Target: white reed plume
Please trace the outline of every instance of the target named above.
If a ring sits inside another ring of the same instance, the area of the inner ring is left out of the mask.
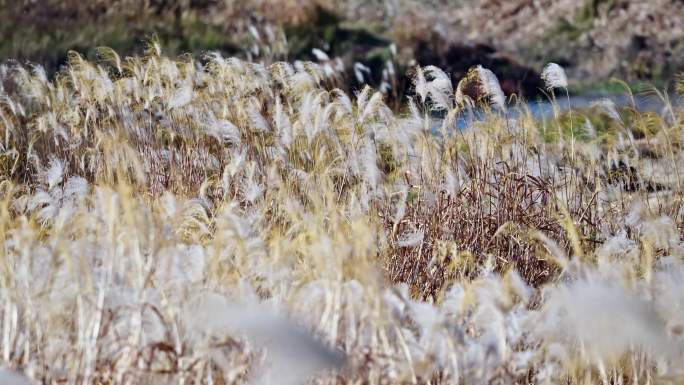
[[[368,75],[371,73],[370,68],[363,64],[359,62],[355,62],[353,67],[356,80],[360,83],[365,83],[364,73]]]
[[[607,98],[603,98],[591,104],[591,106],[596,108],[608,116],[612,119],[622,124],[622,119],[619,113],[616,105],[614,101]]]
[[[568,84],[567,76],[564,69],[559,65],[555,63],[548,63],[544,68],[542,72],[542,78],[545,83],[547,90],[551,91],[552,89],[559,88],[567,88]]]
[[[416,69],[416,74],[413,79],[414,85],[415,90],[416,94],[420,96],[421,102],[425,102],[428,92],[427,81],[425,77],[425,74],[422,68],[418,66]]]
[[[316,48],[313,48],[312,50],[312,54],[315,56],[318,61],[328,61],[331,59],[330,58],[325,52],[320,49]]]
[[[428,66],[424,68],[425,73],[432,79],[426,84],[427,91],[433,103],[433,110],[450,110],[452,106],[453,90],[451,79],[444,71],[437,67],[433,66]]]
[[[277,98],[276,101],[274,117],[274,124],[282,145],[287,147],[290,146],[294,138],[293,139],[294,134],[292,130],[292,125],[289,118],[285,112],[280,98]]]
[[[50,159],[48,169],[44,171],[43,177],[46,184],[49,190],[62,182],[64,174],[64,164],[62,160],[54,157]]]
[[[247,111],[250,119],[251,127],[255,132],[265,132],[270,131],[270,127],[268,122],[261,113],[260,111],[253,107]]]
[[[191,85],[186,84],[181,87],[173,94],[169,100],[168,105],[169,109],[174,109],[182,107],[188,104],[192,101],[193,95],[193,90]]]
[[[218,119],[216,120],[212,120],[207,123],[205,127],[208,135],[213,137],[220,141],[223,141],[231,143],[238,144],[241,142],[241,135],[239,130],[234,124],[227,120]]]
[[[476,69],[480,83],[481,92],[488,96],[493,106],[501,111],[506,111],[506,107],[505,96],[502,90],[498,79],[494,73],[490,70],[478,65]]]

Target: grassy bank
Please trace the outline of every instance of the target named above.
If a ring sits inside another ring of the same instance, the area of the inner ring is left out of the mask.
[[[357,63],[369,67],[364,80],[378,88],[388,80],[386,62],[392,60],[398,84],[411,84],[404,74],[414,64],[440,66],[456,82],[474,65],[481,64],[496,70],[505,91],[533,98],[543,86],[537,74],[548,61],[562,63],[577,81],[570,91],[584,93],[615,89],[607,79],[615,75],[631,84],[672,82],[674,74],[684,69],[682,61],[684,29],[680,27],[676,16],[684,11],[680,2],[673,0],[651,3],[623,1],[560,1],[549,4],[515,0],[500,8],[494,0],[444,2],[436,1],[371,1],[347,0],[335,3],[327,0],[259,0],[238,1],[192,0],[174,1],[158,0],[138,1],[128,0],[79,2],[70,0],[42,0],[39,7],[29,0],[1,0],[0,19],[8,21],[0,25],[0,59],[42,64],[51,75],[67,60],[67,51],[74,50],[93,60],[98,60],[96,48],[102,46],[113,48],[122,55],[143,54],[149,41],[156,41],[169,57],[190,54],[197,60],[207,52],[217,51],[224,55],[270,64],[279,60],[314,60],[312,49],[320,49],[333,59],[339,58],[345,65],[349,89],[359,88],[364,82],[357,82],[353,67]]]

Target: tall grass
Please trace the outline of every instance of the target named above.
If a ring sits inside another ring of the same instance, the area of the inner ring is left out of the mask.
[[[504,96],[493,72],[479,66],[456,86],[437,68],[416,69],[416,94],[399,113],[383,103],[383,94],[368,87],[351,96],[337,88],[339,74],[322,65],[304,62],[263,65],[209,54],[203,62],[168,59],[152,48],[145,57],[121,58],[109,51],[109,62],[96,64],[71,53],[69,65],[51,81],[39,67],[6,66],[0,67],[0,192],[0,359],[4,367],[0,379],[14,381],[13,370],[44,384],[165,384],[302,383],[313,375],[319,383],[420,384],[485,383],[655,383],[683,381],[684,311],[681,189],[675,167],[682,163],[682,109],[671,103],[665,116],[624,109],[606,110],[607,128],[581,136],[574,121],[591,112],[576,111],[569,117],[572,130],[564,130],[567,117],[559,113],[551,123],[536,120],[523,102]],[[475,109],[487,113],[464,131],[456,131],[453,121]],[[546,124],[561,128],[548,136]]]

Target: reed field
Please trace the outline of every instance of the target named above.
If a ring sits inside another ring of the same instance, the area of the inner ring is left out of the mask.
[[[536,116],[525,99],[503,91],[495,72],[477,65],[456,81],[436,66],[411,66],[407,94],[390,99],[391,80],[380,87],[349,87],[344,65],[319,50],[314,61],[263,63],[209,53],[200,58],[168,57],[154,41],[143,54],[125,57],[112,49],[99,48],[97,62],[70,51],[66,65],[52,75],[40,66],[8,62],[0,66],[0,333],[0,383],[12,385],[319,384],[684,384],[684,109],[684,76],[664,88],[648,88],[635,95],[624,83],[625,106],[599,97],[587,108],[561,108],[570,99],[567,74],[558,63],[537,68],[551,115]],[[658,103],[657,112],[636,108],[643,97]]]

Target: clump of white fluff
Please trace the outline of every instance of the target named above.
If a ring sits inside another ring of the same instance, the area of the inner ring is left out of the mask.
[[[567,76],[563,68],[559,65],[555,63],[548,63],[544,68],[542,74],[542,78],[545,83],[546,87],[549,91],[556,88],[568,88],[568,81]]]

